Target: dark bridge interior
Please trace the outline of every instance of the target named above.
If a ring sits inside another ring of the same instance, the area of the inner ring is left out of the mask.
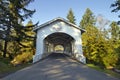
[[[69,55],[60,53],[52,53],[47,57],[49,58],[56,59],[59,58],[57,59],[61,58],[65,58],[70,57]]]
[[[65,33],[54,33],[52,34],[47,37],[46,36],[46,40],[50,42],[50,43],[57,44],[68,44],[73,40],[74,40],[71,36]]]
[[[73,54],[74,44],[74,38],[69,35],[65,33],[62,33],[59,32],[51,34],[44,39],[44,53],[45,55],[53,52],[58,53],[64,53],[70,55],[71,55],[72,52]],[[61,47],[55,47],[59,45]]]

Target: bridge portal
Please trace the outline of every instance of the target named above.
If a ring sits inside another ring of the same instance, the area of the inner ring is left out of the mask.
[[[81,35],[84,31],[85,30],[81,29],[77,26],[73,24],[62,18],[56,18],[43,24],[34,28],[34,32],[35,30],[37,34],[36,43],[36,52],[33,58],[33,62],[36,62],[45,57],[54,52],[57,53],[63,53],[71,56],[75,58],[83,63],[86,63],[86,60],[84,56],[83,57],[82,44]]]
[[[44,53],[45,57],[46,55],[50,55],[48,54],[54,52],[57,53],[64,53],[70,55],[74,53],[74,40],[75,42],[74,38],[69,35],[65,33],[60,32],[57,32],[53,33],[47,36],[44,40]]]

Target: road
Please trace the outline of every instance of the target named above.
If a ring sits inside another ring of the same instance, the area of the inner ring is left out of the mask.
[[[1,80],[120,80],[115,78],[114,78],[102,72],[97,71],[88,67],[87,66],[76,61],[70,58],[65,55],[58,53],[60,54],[56,53],[54,53],[52,54],[45,59],[38,62],[34,64],[33,65],[18,71],[12,74],[11,74]]]

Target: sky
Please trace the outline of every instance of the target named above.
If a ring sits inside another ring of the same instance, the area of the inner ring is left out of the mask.
[[[66,18],[66,17],[70,8],[72,8],[73,11],[76,19],[76,24],[79,25],[80,20],[81,22],[82,17],[84,14],[86,9],[88,8],[93,12],[95,16],[98,16],[100,14],[106,19],[110,20],[111,21],[117,21],[119,20],[118,15],[118,13],[114,13],[110,11],[114,8],[110,8],[110,6],[113,2],[114,3],[115,0],[34,0],[34,2],[30,3],[27,8],[33,10],[35,9],[36,11],[32,17],[33,18],[29,18],[34,22],[32,23],[35,23],[39,21],[39,24],[42,24],[55,18],[60,17],[67,19]]]

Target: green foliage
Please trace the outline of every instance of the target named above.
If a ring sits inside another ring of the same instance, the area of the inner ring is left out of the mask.
[[[83,28],[87,31],[86,32],[82,34],[83,48],[84,53],[87,59],[87,63],[92,63],[96,65],[98,65],[105,68],[112,68],[117,66],[119,59],[119,55],[118,47],[115,48],[115,47],[118,43],[117,44],[115,40],[115,43],[113,39],[110,39],[110,34],[109,36],[108,30],[103,30],[105,31],[100,30],[95,26],[95,22],[96,22],[93,15],[92,11],[89,9],[88,8],[83,16],[83,18],[80,23],[81,28]],[[110,26],[111,26],[111,30],[112,38],[114,37],[114,39],[118,40],[119,34],[118,35],[119,31],[119,26],[116,24],[118,23],[112,22]],[[117,50],[118,52],[116,52]]]
[[[10,59],[6,58],[0,58],[0,78],[3,77],[7,76],[6,75],[7,72],[7,75],[11,73],[16,72],[16,71],[26,67],[30,65],[31,64],[25,63],[27,64],[22,64],[18,66],[14,66],[10,64]]]
[[[100,54],[100,46],[102,49],[102,47],[101,43],[103,42],[99,42],[98,44],[98,40],[100,39],[98,33],[98,31],[96,27],[88,26],[86,29],[87,32],[85,33],[83,33],[82,37],[83,41],[83,45],[84,49],[83,47],[84,51],[84,52],[88,60],[98,62],[96,63],[100,62],[100,58],[99,60],[98,58],[103,56],[98,55],[98,51]],[[101,50],[101,52],[102,52],[102,51]]]
[[[113,8],[112,12],[118,12],[120,9],[120,0],[115,0],[113,4],[111,4],[112,9]],[[120,21],[118,21],[118,24],[120,24]],[[117,16],[120,17],[120,15]]]
[[[74,24],[75,24],[75,20],[76,20],[73,12],[71,8],[68,13],[67,18],[69,21],[70,22]]]
[[[14,66],[20,64],[32,61],[33,56],[35,52],[35,48],[31,46],[27,48],[21,47],[20,51],[18,53],[11,62]]]
[[[117,23],[113,21],[110,25],[111,27],[111,35],[113,40],[116,40],[120,39],[120,35],[119,37],[120,34],[119,31],[120,33],[120,28]]]
[[[13,59],[15,55],[19,54],[17,52],[19,51],[20,47],[16,42],[10,41],[12,42],[8,42],[7,51],[6,57],[7,57],[11,59]]]
[[[83,49],[86,57],[89,63],[92,63],[98,65],[102,67],[106,67],[104,68],[111,67],[109,66],[115,67],[118,60],[118,56],[114,51],[114,46],[113,46],[111,41],[109,41],[104,38],[104,34],[95,27],[91,26],[87,26],[89,27],[86,27],[86,31],[88,32],[83,33],[82,37],[83,41]]]
[[[103,63],[105,66],[105,67],[109,69],[110,68],[111,68],[115,67],[118,60],[118,55],[115,53],[110,53],[112,54],[108,53],[107,55],[103,57]]]
[[[9,62],[10,60],[6,58],[0,58],[0,73],[4,72],[4,71],[8,70],[8,69],[10,66]]]
[[[116,54],[117,52],[118,58],[118,62],[117,60],[116,68],[120,70],[120,40],[118,40],[115,44],[114,42],[114,46],[115,50],[114,48],[115,52]]]
[[[27,62],[31,61],[33,56],[35,52],[34,42],[34,38],[29,38],[31,39],[27,38],[26,40],[26,38],[22,40],[21,43],[23,45],[28,47],[24,47],[22,46],[20,47],[18,52],[16,53],[18,53],[11,62],[14,66],[15,65]],[[25,34],[27,34],[29,36],[34,37],[35,35],[35,33],[33,31],[33,27],[31,27],[33,24],[31,20],[30,20],[26,26],[29,27],[25,30]],[[19,44],[18,46],[20,46]]]
[[[0,58],[3,54],[2,55],[3,52],[3,40],[0,40]]]
[[[28,62],[32,60],[33,55],[30,51],[30,53],[28,53],[24,52],[26,53],[22,52],[22,54],[17,55],[11,62],[15,67],[16,65]]]
[[[7,49],[9,41],[16,41],[18,43],[20,44],[18,45],[25,46],[21,44],[21,41],[26,38],[26,39],[30,39],[31,37],[25,34],[25,31],[27,27],[26,27],[21,24],[22,22],[23,21],[28,18],[32,16],[32,14],[36,11],[34,10],[30,10],[25,7],[28,6],[29,3],[33,1],[34,0],[10,0],[4,1],[6,0],[1,0],[0,3],[0,34],[3,34],[0,37],[2,39],[5,41],[4,46],[4,52],[3,57],[6,57],[7,51]],[[12,35],[13,31],[15,35]]]
[[[94,16],[92,12],[89,8],[87,8],[84,14],[80,23],[80,27],[84,29],[88,26],[91,26],[95,24],[95,20]]]
[[[35,48],[33,47],[32,43],[29,42],[31,41],[26,42],[30,44],[27,44],[30,46],[26,48],[22,47],[19,49],[20,50],[16,52],[18,53],[11,62],[13,65],[16,65],[28,62],[32,61],[33,56],[35,52]]]
[[[116,72],[115,72],[112,70],[107,69],[99,67],[99,66],[92,64],[87,64],[88,67],[95,69],[99,71],[104,72],[110,75],[115,77],[120,78],[120,74]]]

